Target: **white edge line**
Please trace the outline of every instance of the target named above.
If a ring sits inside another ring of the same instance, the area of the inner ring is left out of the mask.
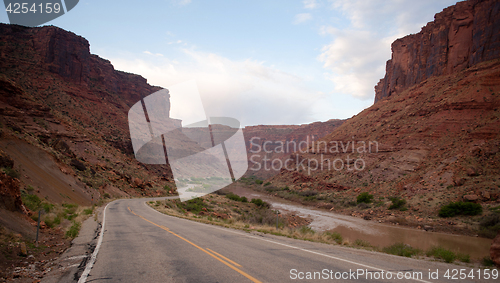
[[[233,231],[225,227],[224,228],[214,225],[199,222],[195,221],[191,221],[192,222],[202,225],[206,225],[206,226],[225,231],[244,236],[251,238],[260,240],[276,244],[291,248],[302,251],[326,257],[360,266],[367,268],[373,269],[386,272],[386,273],[397,274],[398,272],[389,271],[379,268],[374,267],[360,263],[341,258],[321,253],[301,248],[286,244],[250,235],[242,233],[237,231]],[[171,217],[175,217],[177,219],[182,219],[188,221],[190,220],[183,218],[177,217],[162,213],[156,210],[149,206],[144,201],[144,205],[148,207],[154,211],[163,215]],[[409,280],[413,280],[426,283],[431,283],[431,282],[414,278]]]
[[[100,233],[98,241],[93,253],[91,257],[89,262],[88,262],[84,271],[80,277],[78,281],[78,283],[85,283],[90,272],[96,259],[99,250],[102,243],[104,230],[105,226],[105,222],[106,210],[109,204],[111,204],[112,203],[108,203],[104,209],[103,214],[103,219]]]

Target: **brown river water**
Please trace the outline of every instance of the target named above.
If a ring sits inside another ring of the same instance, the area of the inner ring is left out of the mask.
[[[371,221],[367,221],[359,218],[338,214],[327,210],[310,207],[255,191],[239,187],[230,189],[233,193],[247,197],[249,200],[253,198],[259,198],[271,204],[272,208],[285,212],[292,212],[299,216],[311,219],[312,221],[309,226],[316,231],[324,231],[328,230],[339,232],[344,239],[352,243],[358,239],[369,242],[372,246],[384,247],[401,242],[423,250],[426,250],[434,246],[439,246],[457,252],[468,254],[473,258],[482,258],[489,255],[489,250],[492,240],[483,238],[432,232],[384,224]]]

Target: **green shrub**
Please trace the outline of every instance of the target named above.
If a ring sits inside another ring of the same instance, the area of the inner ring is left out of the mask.
[[[183,209],[191,212],[197,214],[203,210],[203,208],[207,209],[208,211],[208,205],[200,198],[196,198],[183,202],[178,202],[177,205],[181,210]]]
[[[402,199],[398,197],[392,197],[391,200],[392,204],[389,207],[390,210],[395,209],[399,209],[403,208],[404,205],[406,205],[406,200]]]
[[[425,253],[428,256],[432,256],[436,258],[442,259],[446,262],[448,263],[452,263],[457,257],[455,253],[451,251],[441,247],[433,247]]]
[[[267,182],[263,185],[266,186],[271,185],[271,182]]]
[[[226,198],[236,201],[240,201],[242,199],[239,196],[233,193],[228,193],[226,196]]]
[[[478,215],[482,213],[482,207],[480,204],[468,202],[464,202],[458,201],[460,202],[453,202],[447,205],[441,207],[441,208],[438,215],[441,217],[452,217],[458,215],[468,215],[472,216],[474,215]]]
[[[461,261],[466,263],[470,263],[470,255],[461,253],[458,253],[457,256],[457,258]]]
[[[33,194],[34,195],[24,193],[21,196],[22,201],[25,206],[32,211],[37,211],[41,206],[42,201],[38,196]]]
[[[411,247],[412,246],[402,243],[397,243],[387,247],[385,247],[381,250],[386,253],[400,256],[411,257],[414,255],[417,255],[423,252],[420,249]]]
[[[325,236],[326,235],[337,243],[340,244],[342,244],[343,240],[343,238],[340,233],[336,232],[327,232],[329,231],[325,232]]]
[[[259,207],[269,207],[269,204],[265,202],[260,199],[253,199],[252,198],[251,203],[257,204],[256,205]]]
[[[263,181],[258,179],[254,181],[256,182],[255,183],[259,185],[263,184]]]
[[[50,213],[54,207],[54,205],[49,203],[45,203],[45,202],[41,204],[41,205],[43,209],[46,213]]]
[[[482,260],[481,264],[487,267],[491,267],[495,266],[494,262],[493,261],[490,257],[491,256],[485,256]]]
[[[50,217],[46,217],[44,221],[49,228],[53,228],[61,223],[61,220],[59,216],[57,216],[52,219]]]
[[[90,208],[84,209],[83,212],[84,215],[89,215],[93,214],[94,207],[92,207]]]
[[[68,238],[76,238],[78,236],[80,228],[81,228],[81,224],[79,222],[73,221],[73,225],[69,228],[65,235]]]
[[[372,195],[367,192],[363,192],[357,196],[357,203],[371,203],[373,198],[373,195]]]

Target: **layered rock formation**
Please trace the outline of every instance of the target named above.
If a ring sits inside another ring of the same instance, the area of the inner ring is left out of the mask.
[[[317,122],[309,124],[297,125],[268,125],[248,126],[243,129],[249,160],[249,169],[248,174],[257,176],[261,178],[267,178],[276,174],[280,171],[282,166],[273,165],[273,161],[279,162],[283,159],[286,158],[295,152],[306,151],[311,144],[338,128],[345,120],[332,119],[325,122]]]
[[[375,102],[402,91],[431,77],[436,76],[451,74],[485,61],[500,57],[500,2],[493,0],[471,0],[457,3],[456,5],[447,8],[435,15],[435,20],[429,23],[418,33],[401,38],[392,43],[392,58],[386,63],[386,75],[375,87]]]

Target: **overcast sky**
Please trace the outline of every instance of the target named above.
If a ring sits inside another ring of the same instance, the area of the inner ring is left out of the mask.
[[[219,115],[237,118],[245,125],[270,124],[300,124],[351,117],[374,103],[374,85],[385,75],[385,63],[390,57],[390,44],[397,38],[417,32],[439,12],[457,2],[450,0],[310,0],[300,1],[282,0],[278,1],[266,0],[237,1],[223,0],[171,0],[149,1],[114,0],[98,1],[80,0],[79,4],[68,13],[48,23],[73,32],[86,38],[91,43],[91,52],[111,61],[116,69],[143,75],[150,84],[165,87],[192,80],[196,82],[205,107]],[[1,22],[8,23],[7,13],[3,10],[0,14]],[[187,104],[177,106],[177,111],[191,107]]]

